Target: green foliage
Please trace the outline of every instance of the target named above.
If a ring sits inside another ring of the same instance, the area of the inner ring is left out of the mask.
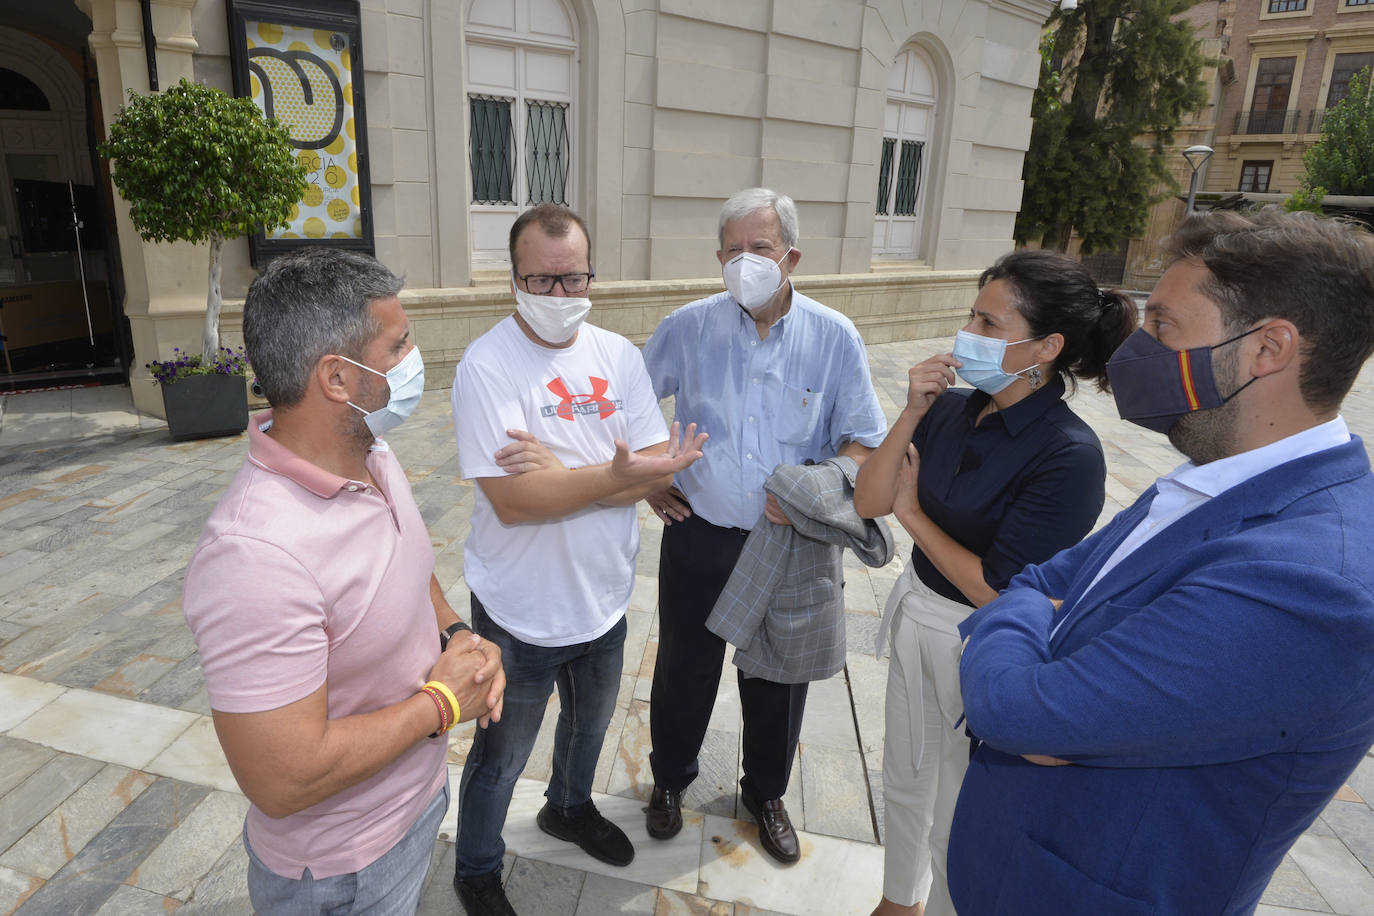
[[[1199,0],[1092,0],[1069,13],[1055,11],[1041,54],[1041,74],[1032,105],[1033,126],[1024,169],[1025,188],[1014,236],[1022,243],[1038,240],[1047,247],[1066,247],[1071,233],[1079,233],[1085,253],[1116,246],[1120,239],[1143,233],[1150,206],[1160,198],[1157,187],[1177,188],[1168,168],[1165,151],[1185,113],[1201,109],[1208,100],[1200,75],[1207,61],[1190,24],[1172,20]],[[1141,145],[1141,135],[1152,135],[1149,145]]]
[[[305,169],[296,161],[286,128],[266,119],[251,98],[233,98],[220,90],[183,80],[163,93],[140,97],[131,89],[128,101],[110,127],[109,140],[98,148],[101,155],[111,160],[113,183],[131,206],[130,217],[144,240],[204,242],[216,234],[228,240],[259,228],[284,225],[306,189]]]
[[[1347,97],[1325,113],[1321,138],[1304,156],[1306,171],[1303,187],[1313,189],[1320,186],[1329,193],[1347,195],[1374,195],[1374,99],[1371,95],[1371,73],[1368,67],[1351,77]]]
[[[1283,203],[1283,208],[1289,212],[1311,212],[1321,215],[1323,211],[1321,203],[1327,192],[1325,188],[1320,186],[1309,188],[1304,186],[1290,195]]]

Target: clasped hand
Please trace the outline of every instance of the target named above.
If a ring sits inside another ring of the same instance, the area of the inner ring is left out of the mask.
[[[460,722],[477,718],[480,726],[485,727],[492,721],[500,721],[506,678],[501,660],[501,648],[472,632],[455,634],[430,672],[428,679],[441,681],[452,690],[460,705]]]

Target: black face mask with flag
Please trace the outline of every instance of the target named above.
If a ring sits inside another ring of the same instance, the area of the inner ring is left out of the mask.
[[[1150,430],[1166,434],[1180,418],[1191,412],[1220,407],[1255,381],[1254,377],[1229,395],[1223,397],[1218,391],[1212,367],[1212,351],[1242,338],[1261,328],[1255,327],[1215,345],[1182,350],[1171,349],[1142,329],[1137,330],[1125,340],[1108,361],[1107,372],[1120,417]]]

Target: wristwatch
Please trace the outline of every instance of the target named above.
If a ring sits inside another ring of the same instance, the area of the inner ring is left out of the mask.
[[[466,623],[460,620],[454,623],[439,633],[439,637],[441,652],[445,651],[449,642],[454,635],[462,631],[467,631],[471,632],[471,627]]]

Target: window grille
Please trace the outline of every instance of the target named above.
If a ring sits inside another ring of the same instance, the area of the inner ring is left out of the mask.
[[[478,204],[514,204],[514,148],[512,122],[512,99],[483,95],[470,95],[470,166],[473,178],[472,202]]]
[[[921,167],[924,143],[920,141],[909,141],[902,141],[897,181],[897,187],[894,208],[894,216],[915,216],[921,177]]]
[[[896,139],[883,137],[878,184],[876,214],[881,215],[888,215],[888,203],[891,186],[891,179],[892,163]]]
[[[525,164],[529,204],[554,203],[567,206],[567,181],[569,172],[570,150],[567,121],[569,103],[539,101],[527,101]]]
[[[1307,9],[1307,0],[1269,0],[1268,10],[1271,14],[1284,12],[1301,11]]]

